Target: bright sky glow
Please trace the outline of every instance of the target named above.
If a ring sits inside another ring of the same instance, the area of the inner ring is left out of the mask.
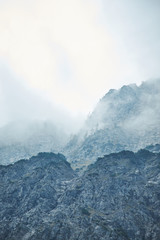
[[[1,62],[6,64],[8,71],[12,71],[18,80],[34,92],[46,99],[52,104],[69,111],[73,115],[82,114],[86,115],[90,112],[101,97],[111,88],[119,88],[124,84],[128,84],[134,82],[138,84],[149,78],[160,77],[160,71],[159,65],[160,57],[160,32],[159,27],[160,19],[159,15],[160,9],[160,2],[156,0],[137,1],[118,0],[112,1],[106,0],[34,0],[30,1],[20,0],[0,0],[0,58]],[[0,85],[4,75],[0,72]]]

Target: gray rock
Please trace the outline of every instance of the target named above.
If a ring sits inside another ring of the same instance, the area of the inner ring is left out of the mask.
[[[78,134],[72,137],[70,141],[62,151],[72,164],[73,168],[80,168],[84,169],[88,165],[96,161],[97,158],[106,154],[117,152],[124,150],[138,151],[140,148],[144,148],[149,145],[154,145],[160,142],[160,109],[159,105],[160,101],[160,80],[155,80],[142,83],[139,87],[134,84],[126,86],[124,86],[118,90],[110,90],[98,103],[96,107],[87,120],[84,126]]]
[[[77,176],[70,166],[63,155],[50,153],[41,153],[37,156],[33,157],[29,160],[21,160],[12,165],[4,166],[0,166],[1,185],[0,196],[0,235],[2,240],[16,239],[41,240],[45,239],[52,240],[118,240],[137,240],[141,239],[148,240],[159,240],[160,230],[160,153],[153,153],[146,150],[141,150],[136,153],[125,151],[108,155],[98,159],[94,164],[90,165],[86,171],[81,176]]]

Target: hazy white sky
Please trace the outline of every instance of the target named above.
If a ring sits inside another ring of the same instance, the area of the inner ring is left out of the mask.
[[[21,109],[27,109],[27,116],[35,112],[31,106],[30,100],[35,106],[35,110],[39,100],[35,100],[34,94],[44,99],[45,104],[40,103],[39,108],[43,105],[45,110],[47,103],[57,109],[64,109],[77,117],[81,114],[85,115],[91,112],[98,100],[111,88],[118,88],[125,84],[133,83],[134,82],[138,84],[147,79],[160,77],[160,13],[160,0],[154,0],[56,0],[0,0],[0,90],[1,94],[0,99],[0,104],[3,122],[10,118],[14,118],[13,116],[21,114]],[[25,108],[19,102],[26,103]],[[42,113],[38,113],[37,117]]]

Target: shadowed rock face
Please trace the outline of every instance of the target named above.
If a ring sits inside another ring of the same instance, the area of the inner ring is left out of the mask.
[[[67,162],[62,154],[42,153],[28,160],[17,161],[14,165],[0,166],[1,187],[0,192],[0,233],[1,239],[8,240],[27,239],[32,240],[37,239],[62,240],[108,240],[112,239],[117,240],[138,240],[142,239],[149,240],[159,240],[160,230],[160,154],[150,152],[146,150],[141,150],[136,153],[129,151],[124,151],[108,155],[98,159],[94,164],[90,165],[83,175],[78,177]]]
[[[40,153],[35,157],[33,157],[28,160],[21,160],[12,165],[4,166],[0,166],[0,218],[1,222],[0,227],[0,233],[1,239],[21,239],[30,231],[28,227],[35,228],[40,227],[43,221],[43,216],[48,213],[57,206],[59,197],[64,190],[65,186],[65,181],[70,181],[75,175],[74,171],[71,169],[70,165],[62,154],[46,153]]]

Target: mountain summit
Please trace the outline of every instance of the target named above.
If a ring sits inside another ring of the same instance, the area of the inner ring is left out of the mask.
[[[129,150],[136,151],[141,148],[144,148],[148,145],[160,143],[160,80],[152,80],[144,82],[139,86],[135,84],[124,86],[118,90],[111,89],[99,102],[94,110],[87,120],[84,126],[79,133],[80,134],[74,136],[67,145],[64,151],[67,156],[73,163],[75,167],[86,165],[96,160],[97,157],[113,152],[117,152],[123,150]]]
[[[94,162],[98,157],[107,154],[124,150],[136,151],[141,148],[145,148],[146,146],[158,144],[160,143],[160,109],[159,105],[160,101],[160,80],[144,81],[139,87],[135,84],[124,86],[118,90],[112,89],[100,100],[95,108],[86,121],[79,133],[69,138],[69,134],[65,130],[49,121],[19,122],[14,122],[7,125],[0,129],[0,164],[8,164],[16,161],[22,158],[28,158],[41,152],[49,152],[47,151],[62,152],[68,159],[74,168],[80,168]]]

